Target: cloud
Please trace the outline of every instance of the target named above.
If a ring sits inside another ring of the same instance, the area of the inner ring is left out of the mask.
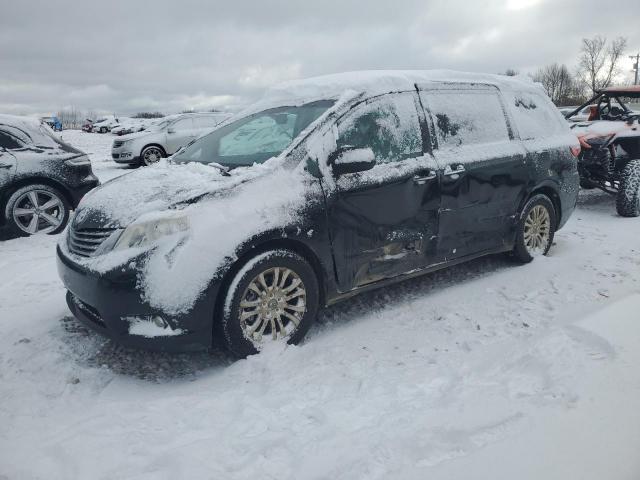
[[[92,2],[25,0],[4,3],[0,20],[0,113],[50,113],[64,106],[123,114],[144,110],[159,110],[170,113],[189,108],[237,108],[259,97],[267,86],[279,81],[335,72],[363,69],[441,68],[475,71],[499,72],[511,67],[526,72],[553,61],[575,65],[581,38],[601,34],[612,38],[619,35],[629,36],[629,45],[640,49],[640,33],[636,26],[640,13],[638,0],[618,0],[615,16],[607,17],[600,2],[593,0],[486,0],[480,3],[463,0],[388,0],[301,2],[293,0],[214,2],[190,0],[156,0],[152,3],[115,0],[100,3]]]

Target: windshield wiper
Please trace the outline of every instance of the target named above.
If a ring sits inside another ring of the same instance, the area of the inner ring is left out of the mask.
[[[212,162],[205,164],[216,168],[221,172],[222,176],[231,176],[229,172],[230,168],[220,164],[216,162]]]

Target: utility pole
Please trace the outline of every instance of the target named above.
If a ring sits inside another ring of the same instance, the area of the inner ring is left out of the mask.
[[[635,62],[633,65],[633,71],[635,72],[634,85],[638,85],[639,64],[640,58],[640,53],[638,53],[634,56],[629,56],[630,59],[635,60]]]

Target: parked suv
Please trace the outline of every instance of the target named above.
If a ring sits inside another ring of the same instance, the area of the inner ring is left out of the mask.
[[[112,157],[115,162],[133,165],[150,165],[174,153],[181,147],[194,140],[203,134],[211,130],[231,115],[223,113],[190,113],[166,117],[150,126],[142,132],[126,135],[114,141],[112,147]]]
[[[37,233],[58,233],[64,229],[69,217],[70,210],[74,208],[85,193],[98,185],[98,179],[93,175],[89,159],[86,154],[61,141],[45,123],[30,118],[0,115],[0,226],[7,228],[15,235],[31,235]]]
[[[66,237],[60,240],[57,251],[60,276],[68,290],[67,301],[74,315],[98,331],[124,344],[159,349],[197,349],[219,342],[240,357],[257,352],[268,342],[300,343],[320,308],[365,291],[484,255],[507,252],[523,263],[549,251],[556,231],[564,225],[574,209],[579,187],[575,152],[578,142],[560,113],[536,84],[500,76],[443,72],[360,72],[287,83],[271,91],[265,99],[178,152],[169,162],[129,174],[103,185],[82,202]]]

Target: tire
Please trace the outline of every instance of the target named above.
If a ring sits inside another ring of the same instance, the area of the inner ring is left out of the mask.
[[[516,244],[512,253],[514,258],[521,263],[529,263],[537,256],[543,255],[547,254],[553,242],[557,222],[555,209],[551,200],[546,195],[538,194],[530,198],[524,207],[520,216],[517,227]]]
[[[151,145],[144,148],[140,154],[141,164],[145,166],[149,166],[153,164],[158,162],[161,158],[165,158],[166,154],[164,150],[160,147],[155,145]]]
[[[619,190],[616,200],[616,208],[619,215],[625,217],[636,217],[640,216],[640,160],[632,160],[626,165],[621,174]]]
[[[580,181],[580,188],[584,189],[585,190],[591,190],[596,188],[596,185],[594,184],[589,180],[581,178]]]
[[[20,188],[13,192],[8,200],[4,211],[5,221],[10,231],[17,236],[26,236],[45,233],[50,234],[57,234],[65,228],[69,218],[71,207],[65,196],[55,188],[41,184],[32,184]]]
[[[236,274],[226,291],[222,314],[222,330],[227,349],[234,355],[241,358],[258,353],[264,345],[271,341],[297,344],[301,342],[317,315],[319,306],[319,287],[315,271],[303,257],[289,250],[277,249],[261,253],[247,262]],[[265,283],[259,282],[261,274]],[[274,282],[277,288],[273,288]],[[288,294],[290,300],[286,300]]]

